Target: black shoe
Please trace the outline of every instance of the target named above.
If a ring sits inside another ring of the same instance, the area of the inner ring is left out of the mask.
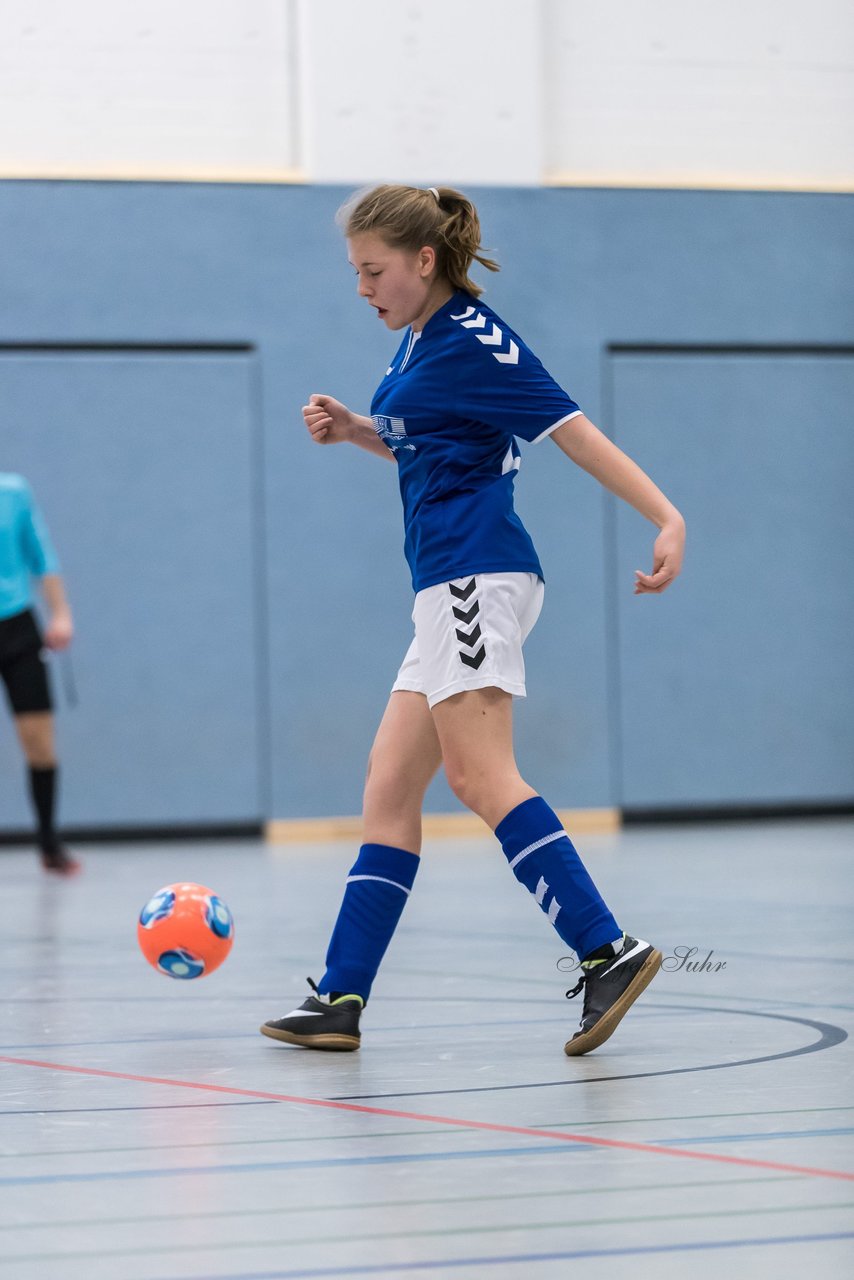
[[[261,1033],[277,1040],[310,1048],[337,1051],[354,1051],[360,1047],[359,1019],[365,1002],[359,995],[347,994],[335,997],[319,994],[308,997],[300,1007],[281,1019],[264,1023],[260,1028]],[[317,992],[314,982],[308,978],[310,987]]]
[[[82,868],[80,861],[75,858],[62,846],[58,844],[47,847],[43,847],[40,852],[42,864],[45,870],[51,873],[67,877],[77,874]]]
[[[580,1056],[598,1047],[612,1035],[623,1016],[659,970],[662,962],[662,954],[650,944],[626,934],[621,952],[611,959],[583,962],[582,975],[577,985],[565,994],[571,999],[584,988],[584,1003],[580,1029],[563,1047],[567,1056]]]

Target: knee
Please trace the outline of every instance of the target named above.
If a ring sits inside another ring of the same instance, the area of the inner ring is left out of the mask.
[[[390,761],[375,758],[372,754],[368,762],[364,792],[365,805],[381,805],[386,804],[400,806],[409,798],[414,802],[419,798],[414,794],[417,789],[412,780],[401,768]]]
[[[464,806],[476,813],[480,814],[484,805],[483,782],[471,769],[467,769],[463,763],[445,760],[445,767],[446,779],[454,795]]]
[[[52,732],[50,726],[46,724],[33,725],[19,720],[18,725],[20,743],[27,762],[32,768],[43,769],[55,767],[56,763]]]

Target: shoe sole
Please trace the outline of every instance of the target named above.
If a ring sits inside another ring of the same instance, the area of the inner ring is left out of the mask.
[[[632,981],[618,1001],[609,1009],[589,1031],[572,1039],[565,1044],[564,1051],[567,1056],[581,1056],[600,1046],[611,1036],[630,1007],[652,980],[661,967],[663,957],[661,951],[655,950],[647,958]]]
[[[304,1036],[285,1030],[263,1025],[259,1028],[262,1034],[279,1041],[304,1047],[330,1051],[354,1051],[360,1048],[360,1039],[355,1037],[332,1033],[324,1033],[308,1036]]]
[[[42,861],[42,866],[45,872],[51,875],[58,875],[64,877],[70,877],[79,874],[82,870],[82,863],[75,860],[59,865],[51,865]]]

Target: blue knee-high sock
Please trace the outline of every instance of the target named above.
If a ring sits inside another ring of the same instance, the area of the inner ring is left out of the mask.
[[[515,877],[532,893],[559,935],[582,959],[598,948],[622,937],[622,932],[607,907],[555,813],[541,797],[535,796],[523,802],[506,815],[495,831]]]
[[[393,847],[375,844],[363,844],[348,877],[343,900],[331,938],[326,959],[326,971],[317,989],[321,993],[358,994],[367,1002],[372,984],[393,934],[414,881],[420,860],[418,855]]]

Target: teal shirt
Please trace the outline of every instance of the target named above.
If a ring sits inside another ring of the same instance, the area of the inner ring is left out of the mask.
[[[20,475],[0,472],[0,620],[10,617],[32,607],[34,600],[33,578],[60,572],[59,563],[45,523],[26,480]]]

